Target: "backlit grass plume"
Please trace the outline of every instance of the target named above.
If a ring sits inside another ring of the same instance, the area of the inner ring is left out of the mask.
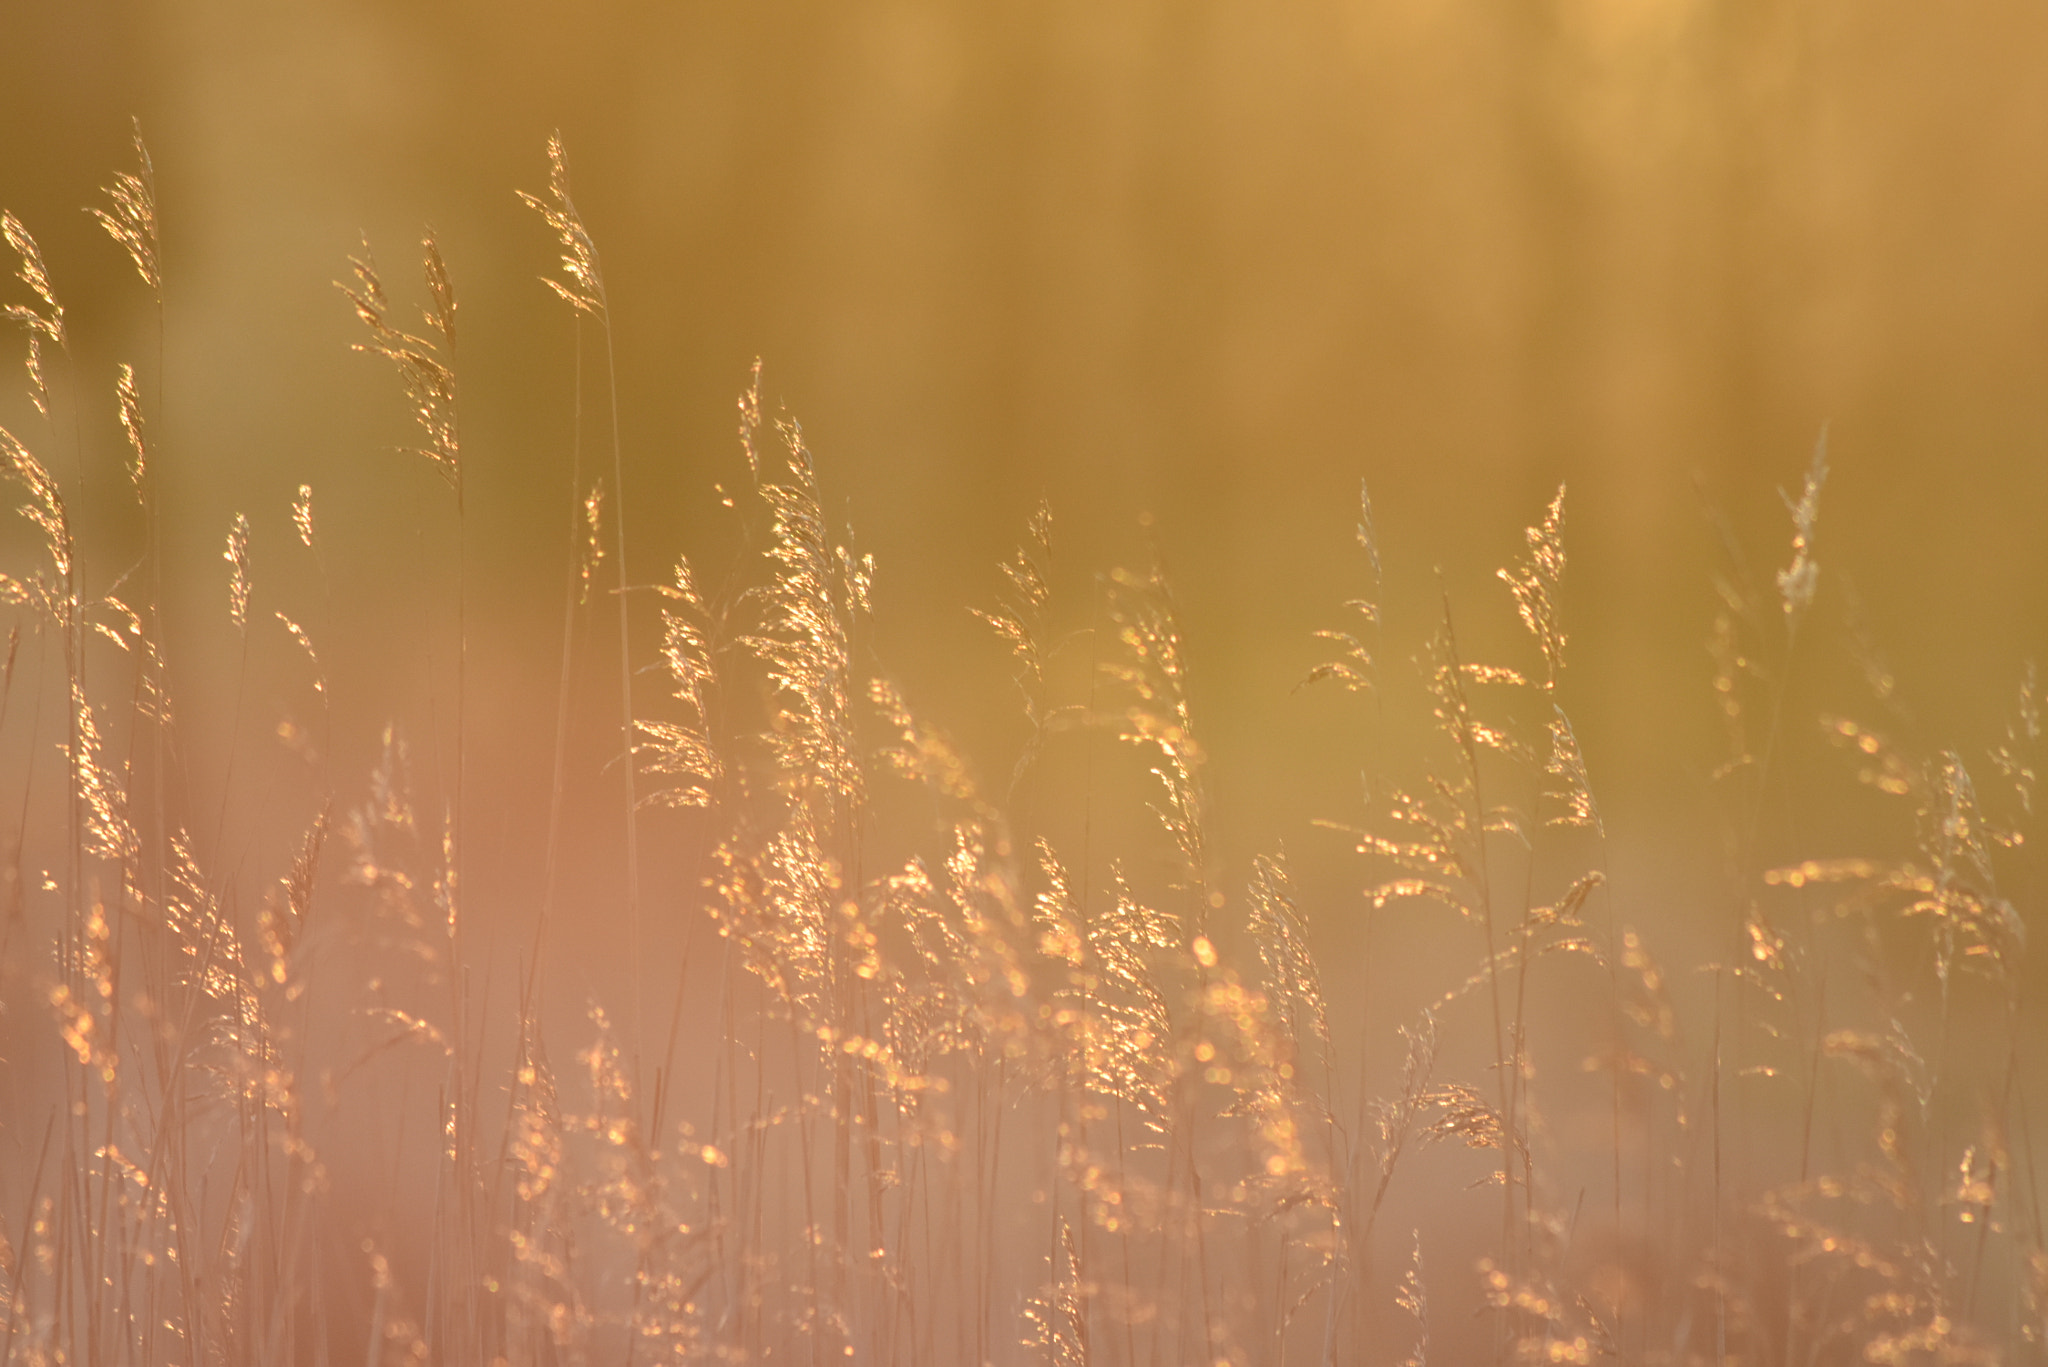
[[[386,358],[395,368],[425,444],[412,449],[428,460],[450,485],[460,489],[462,474],[454,374],[444,355],[454,341],[455,303],[436,240],[430,232],[423,240],[425,273],[430,302],[422,312],[427,325],[440,336],[439,342],[402,331],[390,322],[390,306],[366,241],[361,256],[349,257],[356,283],[337,283],[371,336],[368,341],[354,344],[356,350]]]
[[[127,254],[140,277],[160,303],[163,293],[154,166],[143,138],[139,119],[134,121],[133,138],[137,170],[117,172],[113,183],[103,189],[112,209],[92,207],[88,211]]]

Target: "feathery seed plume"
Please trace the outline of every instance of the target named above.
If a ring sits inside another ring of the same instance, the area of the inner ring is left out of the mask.
[[[29,305],[7,305],[4,314],[62,349],[66,344],[64,311],[55,298],[48,273],[39,248],[33,237],[14,214],[0,212],[0,233],[18,257],[17,277],[29,287],[43,307],[41,313]]]
[[[1194,735],[1177,611],[1167,581],[1156,570],[1142,576],[1120,568],[1111,575],[1109,612],[1125,657],[1103,662],[1103,674],[1127,691],[1132,701],[1124,713],[1120,740],[1155,752],[1159,760],[1151,770],[1161,785],[1164,801],[1153,809],[1180,853],[1188,888],[1203,890],[1208,872],[1203,826],[1202,751]],[[1206,916],[1206,898],[1198,905],[1198,914]]]
[[[41,415],[49,417],[49,395],[42,362],[42,348],[45,340],[61,349],[66,345],[63,310],[53,295],[47,271],[35,240],[11,211],[0,215],[0,234],[19,257],[17,275],[31,290],[43,306],[42,312],[30,305],[7,305],[3,315],[23,325],[28,334],[28,351],[25,359],[31,400]]]
[[[1555,691],[1558,674],[1562,671],[1566,639],[1559,620],[1557,598],[1566,562],[1562,536],[1565,487],[1561,484],[1538,525],[1525,529],[1530,557],[1521,567],[1498,570],[1498,576],[1508,584],[1524,626],[1536,638],[1546,666],[1545,692]]]
[[[1085,1301],[1087,1293],[1080,1279],[1079,1257],[1071,1228],[1063,1217],[1057,1219],[1057,1253],[1051,1261],[1050,1282],[1026,1300],[1021,1314],[1031,1333],[1022,1341],[1045,1367],[1088,1367],[1089,1359]]]
[[[68,752],[76,792],[83,801],[88,852],[95,857],[111,861],[133,861],[139,850],[140,841],[127,814],[124,764],[119,772],[109,768],[103,758],[103,745],[90,704],[74,681],[72,692],[75,744]]]
[[[231,567],[229,587],[229,608],[231,619],[238,629],[246,631],[250,589],[248,546],[251,527],[245,514],[237,513],[233,524],[226,538],[223,558]]]
[[[550,135],[546,148],[550,167],[548,199],[518,191],[520,200],[539,214],[556,235],[563,250],[561,265],[566,281],[543,276],[543,282],[561,298],[582,313],[601,314],[607,310],[605,289],[594,242],[585,228],[571,196],[565,149],[559,131]]]
[[[1327,640],[1341,647],[1341,658],[1316,664],[1295,687],[1302,688],[1325,679],[1333,679],[1350,692],[1372,689],[1375,677],[1375,653],[1354,630],[1318,629],[1311,633],[1317,638]],[[1380,626],[1379,598],[1382,591],[1382,567],[1373,520],[1368,487],[1361,480],[1359,520],[1355,529],[1356,541],[1365,554],[1369,571],[1369,596],[1347,600],[1342,606],[1358,614],[1362,626],[1377,632]]]
[[[645,771],[667,781],[640,799],[640,803],[680,807],[706,807],[712,803],[714,789],[723,776],[724,766],[710,732],[709,690],[715,681],[704,608],[686,557],[678,557],[672,585],[660,586],[661,594],[679,606],[662,608],[663,635],[662,657],[674,687],[673,697],[685,707],[685,719],[677,723],[635,718],[635,727],[646,739],[636,748],[652,755]]]
[[[325,677],[317,654],[308,634],[302,626],[283,612],[274,610],[274,615],[305,653],[315,670],[314,688],[316,692],[325,692]]]
[[[1789,566],[1776,575],[1786,617],[1795,627],[1813,601],[1818,577],[1818,566],[1812,557],[1812,545],[1818,518],[1818,501],[1828,473],[1827,456],[1827,432],[1825,427],[1817,441],[1800,497],[1796,501],[1781,492],[1794,523],[1793,557]]]
[[[1575,733],[1562,707],[1554,707],[1549,726],[1550,750],[1545,765],[1546,793],[1558,810],[1544,821],[1546,825],[1587,828],[1598,834],[1605,834],[1593,796],[1585,762]]]
[[[356,280],[355,286],[336,282],[370,333],[370,341],[352,344],[353,350],[384,357],[396,367],[415,420],[426,438],[426,446],[409,448],[429,460],[452,488],[461,489],[461,471],[454,371],[442,360],[443,350],[453,341],[455,305],[437,245],[430,232],[423,240],[426,254],[425,272],[433,305],[424,313],[429,324],[443,336],[441,346],[391,326],[387,299],[365,238],[362,256],[349,258]]]
[[[4,428],[0,428],[0,459],[4,459],[7,472],[24,485],[31,500],[18,510],[42,531],[46,550],[59,577],[68,576],[71,568],[72,543],[64,504],[56,482],[23,444]],[[69,596],[56,617],[61,622],[69,622]]]
[[[92,206],[88,211],[127,253],[141,278],[161,303],[163,288],[159,259],[158,221],[152,160],[143,139],[139,119],[133,120],[133,142],[137,159],[137,170],[116,172],[114,183],[102,189],[113,205],[112,212]]]
[[[1037,727],[1042,724],[1046,638],[1045,610],[1051,597],[1047,581],[1051,550],[1051,510],[1048,502],[1041,499],[1028,524],[1026,541],[1013,558],[1000,564],[1009,589],[1001,606],[993,612],[970,608],[972,614],[988,624],[1005,641],[1019,665],[1019,687],[1023,691],[1027,718]]]
[[[1427,1367],[1430,1332],[1426,1285],[1424,1277],[1420,1229],[1413,1231],[1413,1246],[1409,1265],[1404,1271],[1396,1295],[1396,1303],[1416,1321],[1417,1337],[1414,1349],[1405,1360],[1403,1367]]]
[[[292,522],[303,545],[310,549],[314,547],[315,528],[312,497],[312,491],[309,485],[301,484],[291,506]]]
[[[131,480],[139,496],[143,493],[147,472],[147,460],[138,392],[132,366],[124,363],[120,367],[117,382],[118,416],[132,450],[132,459],[128,467]]]
[[[1332,1039],[1320,976],[1308,939],[1307,926],[1295,897],[1285,853],[1255,856],[1248,894],[1248,925],[1262,963],[1282,1034],[1296,1051],[1311,1039],[1326,1067],[1333,1059]]]
[[[584,533],[579,560],[579,606],[587,604],[595,576],[606,554],[602,539],[602,510],[605,490],[601,479],[592,483],[590,490],[582,502]]]

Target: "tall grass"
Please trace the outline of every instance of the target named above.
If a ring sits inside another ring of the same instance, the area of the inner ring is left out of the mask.
[[[2022,974],[2042,719],[2032,672],[1992,753],[1911,752],[1887,734],[1888,675],[1855,708],[1802,719],[1789,686],[1826,597],[1817,452],[1764,591],[1730,551],[1700,690],[1727,726],[1722,796],[1733,894],[1697,975],[1662,965],[1641,904],[1610,878],[1606,815],[1570,710],[1566,491],[1535,513],[1495,602],[1438,601],[1416,678],[1394,661],[1370,499],[1361,502],[1364,597],[1330,587],[1312,687],[1344,689],[1378,735],[1388,698],[1414,698],[1430,719],[1434,757],[1412,772],[1370,772],[1361,803],[1296,839],[1347,833],[1362,894],[1308,894],[1278,847],[1233,870],[1217,858],[1199,678],[1169,579],[1157,564],[1104,573],[1091,602],[1054,592],[1055,510],[1040,506],[975,608],[1016,671],[1024,739],[996,792],[875,660],[878,566],[830,518],[803,427],[764,406],[758,363],[738,402],[742,486],[728,498],[742,555],[714,576],[685,556],[654,586],[631,576],[612,306],[555,138],[546,196],[526,196],[563,252],[555,289],[578,328],[561,664],[539,921],[514,965],[478,954],[464,928],[495,913],[465,896],[468,748],[492,743],[468,716],[468,525],[454,371],[456,296],[436,237],[424,238],[425,338],[404,331],[366,247],[344,289],[432,465],[453,491],[454,583],[419,587],[456,603],[453,782],[418,786],[404,734],[386,728],[370,773],[318,771],[302,832],[263,855],[230,854],[231,737],[215,806],[203,813],[166,660],[152,406],[128,364],[98,400],[76,366],[49,383],[70,326],[29,228],[7,214],[39,431],[0,440],[36,549],[0,581],[10,620],[0,725],[21,760],[0,961],[6,1030],[0,1132],[0,1362],[89,1364],[772,1361],[881,1363],[2028,1362],[2044,1357],[2048,1267],[2026,1091],[2038,1074]],[[573,1030],[548,1009],[551,920],[612,914],[564,880],[573,674],[590,654],[592,604],[615,599],[619,729],[598,757],[616,780],[631,1016],[592,1001]],[[1841,750],[1840,780],[1901,804],[1910,838],[1854,856],[1766,861],[1770,796],[1800,730]],[[225,550],[239,722],[260,627],[275,619],[312,669],[329,753],[328,672],[301,604],[269,602],[249,516],[237,513]],[[81,563],[71,512],[93,446],[118,428],[144,518],[135,571]],[[141,134],[100,219],[164,311],[153,172]],[[649,933],[639,865],[643,826],[696,873],[673,935]],[[583,459],[584,324],[603,340],[612,482],[592,482]],[[1431,986],[1373,930],[1390,915],[1421,923],[1466,966]],[[1474,660],[1461,627],[1479,613],[1521,623],[1516,659]],[[1110,819],[1127,771],[1149,785],[1149,827]],[[1364,962],[1333,960],[1317,942],[1362,919]],[[302,551],[318,555],[310,487],[288,509]],[[71,445],[74,475],[61,480],[38,452]]]

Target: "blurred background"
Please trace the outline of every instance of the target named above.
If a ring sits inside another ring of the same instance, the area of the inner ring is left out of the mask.
[[[419,303],[418,237],[431,223],[455,278],[468,528],[472,915],[524,945],[538,902],[576,501],[611,457],[603,340],[542,287],[555,244],[513,191],[546,189],[545,138],[560,128],[611,296],[631,584],[659,581],[684,549],[714,583],[746,544],[720,492],[745,489],[733,403],[762,357],[764,401],[804,420],[830,510],[878,560],[873,657],[1000,788],[1025,738],[1003,649],[975,619],[1040,497],[1054,509],[1056,618],[1085,628],[1096,573],[1159,558],[1183,611],[1222,884],[1240,886],[1251,851],[1288,843],[1327,948],[1355,953],[1358,861],[1312,818],[1356,819],[1361,769],[1408,763],[1423,731],[1412,664],[1449,597],[1472,656],[1528,662],[1496,569],[1522,554],[1522,530],[1567,483],[1567,699],[1605,812],[1625,915],[1712,940],[1733,921],[1709,630],[1734,546],[1766,602],[1791,550],[1787,507],[1824,429],[1831,463],[1817,542],[1824,612],[1793,660],[1784,744],[1813,751],[1808,777],[1775,791],[1762,860],[1868,852],[1884,833],[1819,740],[1819,712],[1879,713],[1916,743],[1978,755],[2001,734],[2024,664],[2048,643],[2048,194],[2048,10],[2004,0],[1957,8],[1880,0],[1364,0],[538,4],[143,4],[8,5],[0,61],[0,200],[39,237],[75,337],[49,429],[32,413],[10,348],[0,411],[71,489],[89,586],[107,588],[140,545],[111,391],[118,362],[141,372],[165,511],[169,654],[198,811],[220,804],[222,859],[274,874],[326,784],[352,804],[395,721],[430,792],[450,769],[455,521],[450,493],[421,459],[389,369],[348,349],[362,329],[333,285],[367,241],[403,314]],[[582,928],[556,949],[596,982],[619,953],[615,635],[603,597],[576,617],[565,886]],[[1361,479],[1370,487],[1385,570],[1385,715],[1331,691],[1295,689],[1369,580],[1353,536]],[[131,156],[131,115],[154,152],[167,274],[164,347],[142,285],[82,208]],[[257,624],[246,652],[227,620],[222,540],[237,511],[251,517]],[[329,673],[330,726],[275,610],[307,625]],[[313,488],[321,556],[296,544],[288,508],[301,483]],[[633,598],[635,662],[655,660],[654,601]],[[0,546],[20,566],[33,529],[9,522]],[[1865,685],[1880,658],[1897,684],[1884,707]],[[686,866],[655,884],[687,901]]]
[[[1139,556],[1135,518],[1147,511],[1186,612],[1221,785],[1260,814],[1295,792],[1289,692],[1348,586],[1355,486],[1370,482],[1384,540],[1396,641],[1428,627],[1436,566],[1458,600],[1474,599],[1558,482],[1569,482],[1576,679],[1596,781],[1663,793],[1678,755],[1715,743],[1703,654],[1713,547],[1702,505],[1724,507],[1764,565],[1789,553],[1780,501],[1827,424],[1835,462],[1823,509],[1823,564],[1852,582],[1921,716],[1962,740],[1999,713],[2048,619],[2048,265],[2048,93],[2034,65],[2048,15],[2003,1],[1962,11],[1898,3],[1395,0],[1380,4],[767,4],[13,6],[0,68],[0,197],[42,240],[95,393],[128,358],[150,379],[153,325],[139,284],[80,208],[128,157],[129,116],[139,115],[157,162],[169,290],[162,470],[181,614],[200,636],[218,613],[219,539],[237,508],[256,518],[258,566],[300,481],[325,497],[338,623],[385,639],[414,540],[442,541],[432,475],[386,449],[410,438],[388,374],[346,350],[358,326],[332,286],[365,232],[401,302],[416,297],[418,231],[440,233],[463,307],[461,370],[485,677],[551,676],[575,361],[567,312],[537,284],[552,244],[512,190],[544,188],[543,139],[559,126],[614,297],[628,500],[649,579],[719,511],[709,485],[736,472],[731,405],[755,356],[766,358],[766,395],[804,418],[830,494],[880,561],[885,656],[940,710],[1004,669],[969,616],[1038,496],[1053,501],[1063,562],[1079,575]],[[109,397],[88,445],[117,459]],[[986,740],[994,723],[963,707],[946,724]],[[398,682],[375,670],[352,693],[366,707]],[[28,409],[12,384],[0,412],[18,430]]]

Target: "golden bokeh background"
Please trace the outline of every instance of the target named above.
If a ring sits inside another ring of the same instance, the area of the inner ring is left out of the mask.
[[[803,418],[832,511],[879,561],[873,659],[998,782],[1023,741],[1006,656],[966,608],[994,602],[1003,558],[1041,495],[1056,517],[1056,588],[1082,626],[1095,573],[1159,555],[1183,610],[1222,867],[1238,883],[1252,851],[1288,843],[1335,953],[1356,951],[1351,856],[1311,819],[1352,817],[1361,766],[1410,754],[1420,711],[1369,728],[1351,700],[1296,688],[1357,585],[1356,488],[1370,486],[1386,569],[1388,691],[1416,692],[1410,667],[1448,594],[1479,656],[1524,648],[1495,573],[1560,483],[1568,484],[1570,703],[1637,916],[1688,933],[1729,912],[1709,634],[1724,524],[1763,586],[1791,555],[1786,505],[1824,429],[1831,463],[1818,546],[1827,623],[1804,642],[1787,709],[1798,776],[1771,794],[1763,859],[1861,852],[1875,827],[1812,719],[1871,710],[1862,665],[1874,649],[1896,674],[1902,731],[1974,755],[1998,738],[2024,665],[2048,639],[2048,10],[2007,0],[1958,7],[1889,0],[1222,0],[587,4],[123,5],[84,0],[0,14],[0,201],[38,234],[76,333],[77,468],[88,569],[132,557],[139,521],[119,476],[113,366],[132,360],[163,405],[156,433],[171,583],[165,640],[192,735],[190,747],[198,806],[219,802],[226,753],[245,747],[223,844],[268,870],[304,817],[292,754],[267,738],[318,711],[291,643],[270,629],[244,666],[226,619],[220,540],[238,510],[254,520],[258,604],[309,622],[333,680],[332,775],[351,792],[395,720],[446,785],[454,524],[445,489],[417,458],[388,372],[349,350],[361,329],[333,285],[364,238],[410,310],[421,227],[433,224],[456,280],[469,508],[471,907],[520,946],[532,920],[546,820],[570,524],[579,342],[566,310],[541,285],[554,244],[513,191],[544,189],[546,136],[560,128],[611,292],[633,582],[661,579],[680,549],[714,566],[740,553],[717,488],[742,480],[733,402],[760,356],[766,398]],[[582,922],[556,949],[602,984],[619,972],[610,617],[582,619],[568,874]],[[131,114],[155,153],[168,293],[161,368],[148,299],[82,206],[129,156]],[[598,333],[582,334],[585,470],[610,459]],[[316,490],[325,559],[298,557],[286,511],[301,482]],[[8,351],[0,423],[26,433],[34,421]],[[636,598],[635,659],[654,660],[653,602]],[[654,885],[683,898],[694,874],[656,854]]]
[[[0,187],[42,241],[96,367],[147,348],[140,292],[79,208],[126,155],[127,118],[139,114],[157,157],[170,275],[166,484],[189,615],[208,611],[215,543],[234,507],[280,509],[301,479],[330,496],[334,524],[401,558],[428,482],[378,449],[403,439],[384,377],[346,353],[355,323],[329,286],[366,230],[389,278],[408,283],[420,225],[440,232],[460,290],[476,547],[495,586],[479,645],[509,666],[547,648],[554,560],[525,553],[557,528],[573,364],[567,323],[537,283],[550,244],[511,190],[541,186],[543,138],[560,126],[615,295],[629,494],[653,570],[713,513],[708,483],[733,472],[730,407],[754,356],[766,357],[769,392],[805,419],[831,490],[882,564],[891,662],[941,699],[995,670],[966,614],[1035,498],[1051,498],[1073,564],[1132,559],[1134,516],[1148,510],[1192,625],[1218,762],[1259,810],[1275,784],[1265,731],[1340,588],[1355,481],[1371,483],[1393,582],[1410,584],[1425,623],[1432,566],[1469,597],[1559,480],[1571,483],[1572,618],[1596,771],[1658,791],[1659,754],[1712,740],[1700,655],[1712,551],[1699,488],[1769,557],[1784,548],[1776,488],[1793,483],[1824,423],[1833,435],[1823,561],[1854,582],[1910,699],[1959,740],[1998,713],[2048,617],[2041,511],[2048,503],[2048,97],[2035,66],[2048,21],[2024,5],[1399,2],[1370,4],[357,6],[282,12],[254,5],[20,7],[9,17]]]

